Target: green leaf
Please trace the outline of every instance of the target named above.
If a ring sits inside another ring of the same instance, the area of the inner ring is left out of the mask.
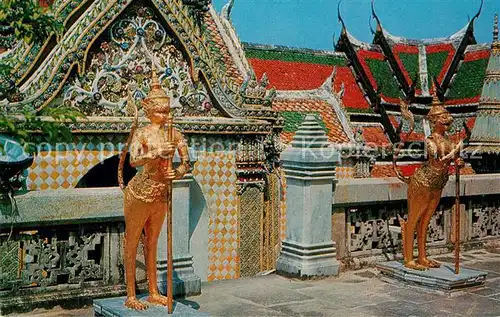
[[[69,128],[63,125],[61,126],[60,127],[60,132],[63,137],[64,141],[69,142],[72,140],[72,134]]]

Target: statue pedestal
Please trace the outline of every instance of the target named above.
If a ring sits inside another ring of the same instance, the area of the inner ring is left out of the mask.
[[[126,297],[117,297],[113,298],[94,300],[93,304],[95,316],[98,317],[124,317],[128,316],[133,317],[138,317],[142,316],[146,317],[167,316],[186,317],[190,316],[197,317],[208,317],[210,314],[200,312],[186,305],[176,301],[174,303],[174,311],[172,315],[169,315],[167,307],[156,305],[150,305],[147,310],[141,311],[132,310],[125,307],[124,304]],[[148,295],[143,295],[138,298],[143,298]]]
[[[454,273],[454,264],[442,263],[440,268],[435,268],[424,271],[420,271],[407,268],[400,262],[396,261],[381,263],[376,265],[377,269],[381,272],[381,277],[387,279],[400,281],[407,284],[422,286],[433,289],[447,292],[451,292],[470,287],[480,286],[485,283],[487,272],[478,271],[461,267],[459,275]]]

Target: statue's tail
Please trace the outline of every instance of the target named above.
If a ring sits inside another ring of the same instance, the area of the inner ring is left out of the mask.
[[[403,249],[406,247],[405,242],[405,237],[406,223],[407,223],[399,214],[398,217],[401,229],[402,238],[403,254],[406,255],[406,250]]]
[[[127,102],[127,107],[133,107],[134,111],[134,120],[132,125],[131,130],[125,145],[122,150],[120,157],[118,169],[118,179],[119,187],[121,188],[122,192],[125,188],[124,180],[123,175],[123,170],[127,152],[128,152],[133,136],[137,128],[138,124],[138,109],[136,103],[131,99],[130,95]]]
[[[401,171],[397,166],[397,159],[400,152],[404,145],[408,140],[411,134],[413,133],[415,125],[414,117],[409,109],[409,105],[405,102],[401,102],[401,113],[403,118],[409,121],[410,127],[409,131],[405,139],[400,142],[394,152],[393,157],[393,168],[398,178],[402,181],[408,184],[410,181],[409,177],[403,175]]]

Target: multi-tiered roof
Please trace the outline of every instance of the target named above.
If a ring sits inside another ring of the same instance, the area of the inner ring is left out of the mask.
[[[311,92],[323,92],[331,76],[331,98],[318,97],[322,94],[312,94],[323,100],[336,100],[340,107],[331,106],[341,126],[345,119],[351,129],[344,129],[349,142],[360,139],[373,146],[384,147],[405,139],[409,126],[401,117],[400,103],[403,98],[410,102],[410,110],[415,114],[416,128],[408,140],[421,142],[430,131],[430,126],[425,117],[430,108],[433,93],[437,94],[455,118],[453,129],[461,132],[461,137],[466,138],[474,127],[486,70],[492,49],[489,44],[478,44],[474,35],[474,23],[480,15],[481,9],[460,31],[446,38],[419,40],[396,37],[387,31],[373,8],[373,17],[376,22],[373,43],[361,42],[350,34],[339,11],[339,20],[342,26],[341,34],[335,46],[336,52],[306,50],[254,45],[245,45],[247,58],[257,74],[267,73],[270,82],[286,100],[288,107],[283,116],[286,122],[294,122],[288,130],[293,132],[297,119],[293,112],[313,111],[305,101],[294,106],[287,96],[303,96],[306,90],[312,100]],[[393,176],[392,168],[383,164],[375,165],[373,175],[378,176]],[[410,171],[416,167],[412,162],[406,169]]]
[[[473,146],[495,145],[488,149],[496,151],[495,134],[489,134],[487,139],[484,131],[499,127],[496,111],[498,94],[498,44],[477,44],[474,34],[474,24],[481,10],[457,33],[442,39],[414,40],[393,36],[384,27],[373,9],[373,17],[376,22],[373,43],[366,43],[358,40],[351,35],[339,12],[342,31],[333,51],[319,51],[266,45],[242,44],[231,22],[230,13],[235,1],[230,0],[219,15],[211,6],[194,15],[192,7],[195,1],[203,9],[205,1],[174,0],[167,2],[151,0],[151,6],[157,19],[167,27],[189,65],[190,82],[205,84],[204,93],[218,111],[216,115],[229,118],[265,119],[276,124],[277,113],[283,120],[282,141],[289,142],[307,114],[314,113],[327,134],[329,141],[346,146],[358,143],[385,150],[405,137],[409,125],[401,119],[400,100],[407,99],[417,122],[415,132],[409,137],[410,141],[422,142],[431,129],[424,117],[429,110],[434,88],[456,120],[453,127],[465,137],[472,133]],[[12,77],[20,91],[9,100],[0,100],[0,107],[7,111],[15,111],[26,107],[39,110],[58,103],[74,85],[70,81],[77,77],[85,77],[92,58],[105,49],[101,34],[134,5],[132,0],[112,0],[80,1],[55,1],[52,10],[65,24],[65,35],[59,39],[53,34],[46,42],[33,45],[20,42],[11,50],[0,53],[0,57],[16,57],[19,62]],[[392,176],[392,169],[380,155],[372,176]],[[411,171],[416,165],[409,163],[403,170]],[[204,116],[203,110],[195,115]]]

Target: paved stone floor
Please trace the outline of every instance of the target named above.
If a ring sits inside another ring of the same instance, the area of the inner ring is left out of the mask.
[[[201,296],[187,298],[184,302],[201,311],[209,312],[211,316],[298,316],[311,317],[334,316],[486,316],[500,316],[500,250],[487,251],[482,250],[463,253],[463,266],[489,271],[487,283],[484,288],[456,293],[452,296],[403,285],[386,283],[378,279],[376,270],[371,269],[342,273],[340,277],[317,280],[301,281],[271,275],[245,279],[207,283],[203,285]],[[65,310],[55,308],[49,311],[41,310],[19,316],[59,317],[92,316],[93,312],[91,308],[75,310]],[[449,256],[439,256],[437,260],[450,262],[454,260]]]

